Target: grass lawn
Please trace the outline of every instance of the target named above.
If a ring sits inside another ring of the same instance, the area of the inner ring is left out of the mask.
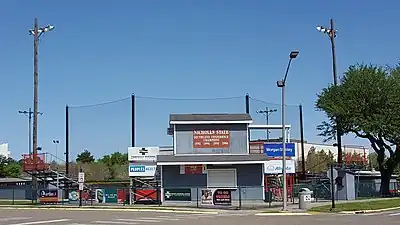
[[[369,201],[355,202],[336,204],[336,205],[335,209],[331,210],[331,205],[320,206],[311,208],[309,211],[320,212],[329,212],[334,211],[332,212],[345,211],[352,211],[367,210],[371,210],[384,209],[389,208],[400,207],[400,198],[397,198],[393,199],[373,200]]]
[[[32,201],[30,200],[4,200],[0,199],[0,205],[32,205]]]

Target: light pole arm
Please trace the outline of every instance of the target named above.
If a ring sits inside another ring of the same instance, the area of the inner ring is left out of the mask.
[[[289,70],[292,60],[292,58],[290,58],[286,69],[285,75],[283,80],[283,84],[284,86],[288,75]]]

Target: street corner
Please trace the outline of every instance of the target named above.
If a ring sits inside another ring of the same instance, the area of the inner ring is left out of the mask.
[[[400,209],[400,207],[392,207],[390,208],[379,209],[369,210],[364,210],[348,211],[341,211],[337,213],[344,214],[361,214],[378,213],[391,211],[398,210]]]

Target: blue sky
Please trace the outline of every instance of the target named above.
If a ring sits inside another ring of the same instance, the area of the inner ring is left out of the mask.
[[[33,107],[33,39],[27,32],[33,25],[33,19],[37,15],[40,25],[52,24],[57,27],[54,31],[45,35],[40,42],[39,71],[39,111],[44,112],[39,118],[39,144],[45,151],[54,152],[53,138],[59,139],[58,155],[63,154],[65,143],[65,105],[77,106],[121,99],[131,95],[176,98],[211,98],[239,96],[233,100],[199,101],[137,99],[137,145],[168,145],[172,141],[166,134],[169,113],[220,112],[244,112],[244,94],[249,93],[253,98],[272,103],[268,107],[279,107],[280,93],[275,82],[283,76],[290,50],[300,50],[300,56],[293,62],[287,83],[287,103],[291,105],[287,115],[288,122],[296,126],[298,122],[296,105],[304,104],[305,137],[310,142],[321,142],[314,127],[326,118],[313,108],[317,93],[332,81],[331,51],[328,38],[314,29],[318,25],[328,25],[330,17],[334,17],[339,34],[336,40],[338,71],[340,75],[350,64],[361,62],[383,64],[395,64],[398,59],[398,44],[397,11],[400,6],[398,1],[385,1],[385,5],[377,1],[329,1],[311,0],[307,1],[215,0],[191,1],[184,0],[154,1],[60,1],[56,2],[42,1],[5,0],[0,2],[0,24],[2,31],[0,58],[1,87],[0,92],[0,142],[8,142],[14,158],[28,151],[28,119],[16,112]],[[71,109],[71,158],[84,149],[94,152],[96,157],[115,151],[125,151],[130,143],[130,99],[113,104],[89,108]],[[256,110],[266,106],[259,101],[251,100],[251,111],[256,122],[263,123],[263,117],[256,114]],[[272,114],[270,123],[279,124],[280,114]],[[344,144],[363,143],[348,136]],[[293,137],[298,137],[298,130],[292,131]]]

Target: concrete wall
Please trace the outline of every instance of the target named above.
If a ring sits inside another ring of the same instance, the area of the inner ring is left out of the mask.
[[[248,154],[248,141],[247,124],[205,124],[203,125],[176,125],[176,154]],[[230,144],[229,148],[193,148],[193,131],[202,129],[209,130],[230,130]]]
[[[239,189],[241,193],[241,200],[263,200],[263,194],[262,179],[263,173],[261,164],[248,164],[246,165],[231,165],[227,166],[207,165],[207,169],[218,168],[236,168],[237,172],[237,184],[239,188],[237,190],[232,192],[232,200],[239,200]],[[191,193],[192,201],[201,200],[201,190],[207,187],[207,174],[180,174],[180,166],[162,166],[162,175],[163,187],[164,189],[169,188],[173,189],[182,188],[191,188]]]

